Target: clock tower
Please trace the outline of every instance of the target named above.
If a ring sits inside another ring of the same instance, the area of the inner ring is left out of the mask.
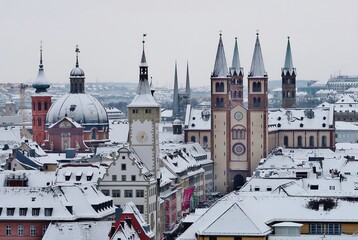
[[[139,81],[136,93],[136,95],[131,103],[127,106],[128,110],[129,132],[128,141],[130,146],[151,172],[155,175],[159,169],[158,161],[159,147],[159,135],[160,109],[160,105],[155,100],[151,92],[151,91],[148,79],[148,68],[144,48],[145,41],[143,39],[143,49],[141,61],[139,67]]]

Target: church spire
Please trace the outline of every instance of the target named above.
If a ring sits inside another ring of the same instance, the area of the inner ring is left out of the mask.
[[[36,80],[35,79],[32,85],[36,90],[35,92],[37,93],[42,92],[47,92],[47,88],[51,87],[50,86],[50,85],[46,78],[44,73],[43,62],[43,56],[42,54],[43,50],[42,46],[42,42],[41,40],[40,51],[40,61],[38,73]]]
[[[237,75],[239,75],[241,67],[240,64],[239,53],[238,48],[237,39],[235,36],[235,43],[233,56],[231,69],[231,73],[232,75],[236,72]]]
[[[218,46],[217,51],[214,68],[212,75],[212,77],[227,77],[228,73],[228,71],[225,54],[224,48],[222,40],[222,34],[220,33],[219,43]]]
[[[290,42],[290,37],[288,37],[288,39],[286,53],[285,61],[283,70],[284,72],[282,73],[286,74],[286,71],[288,71],[290,75],[294,72],[295,69],[293,67],[292,55],[291,51]]]
[[[186,95],[190,98],[190,94],[191,92],[190,87],[189,72],[189,68],[188,63],[187,61],[187,65],[186,78],[186,86],[185,91]]]
[[[83,70],[79,67],[79,56],[80,50],[78,45],[77,44],[75,49],[76,57],[76,61],[75,68],[72,69],[70,73],[70,93],[74,93],[76,94],[85,92],[85,88],[84,84],[85,80],[85,74]]]
[[[141,59],[141,61],[139,65],[139,80],[137,88],[136,95],[133,100],[128,106],[129,107],[158,107],[159,105],[155,100],[152,94],[148,78],[148,66],[146,61],[145,52],[145,42],[144,38],[147,34],[143,34],[143,39],[142,43],[143,45],[143,49]]]
[[[267,76],[267,73],[265,71],[263,59],[261,49],[259,38],[259,34],[257,33],[256,41],[255,45],[254,52],[252,60],[251,68],[249,74],[250,77],[255,77],[253,76],[259,77],[263,77]]]
[[[178,115],[179,111],[179,97],[178,84],[177,67],[177,62],[175,62],[175,69],[174,82],[174,86],[173,103],[173,117],[176,117]]]

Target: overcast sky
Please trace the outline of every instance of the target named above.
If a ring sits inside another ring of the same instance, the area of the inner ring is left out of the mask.
[[[248,0],[244,1],[234,0],[101,0],[0,0],[0,82],[30,82],[37,76],[40,40],[43,40],[45,73],[50,83],[69,83],[69,73],[75,64],[75,47],[78,43],[80,50],[80,67],[86,72],[86,82],[138,82],[138,69],[142,48],[142,34],[146,32],[146,54],[149,67],[149,75],[153,77],[153,83],[157,86],[173,87],[175,60],[178,64],[179,87],[185,87],[186,61],[189,61],[191,86],[209,86],[220,32],[222,31],[225,50],[228,64],[231,64],[234,45],[234,37],[238,37],[241,64],[246,77],[250,67],[257,29],[259,32],[265,67],[270,79],[280,79],[281,70],[283,66],[287,41],[287,36],[291,36],[291,45],[293,56],[293,63],[297,70],[298,79],[326,80],[333,74],[343,74],[358,75],[358,12],[358,0]]]

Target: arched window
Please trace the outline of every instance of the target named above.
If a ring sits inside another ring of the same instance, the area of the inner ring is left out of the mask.
[[[41,111],[41,102],[38,102],[38,111]]]
[[[219,92],[219,88],[220,88],[219,82],[216,82],[215,85],[215,91],[218,92]]]
[[[309,138],[309,147],[314,147],[314,138],[315,137],[311,136]]]
[[[33,110],[35,110],[35,103],[31,104],[33,105]]]
[[[289,142],[288,136],[284,136],[284,145],[287,149],[288,146],[288,142]]]
[[[261,92],[261,82],[254,82],[253,85],[253,92]]]
[[[38,126],[41,126],[42,124],[42,119],[40,118],[38,118]]]
[[[327,137],[326,136],[322,136],[322,147],[327,147]]]
[[[256,98],[255,96],[253,100],[255,101],[253,103],[254,107],[260,107],[260,101],[261,103],[260,99],[261,101],[260,97],[258,97]]]
[[[224,83],[222,81],[220,84],[220,92],[224,92]]]
[[[205,136],[203,138],[203,143],[206,144],[208,143],[208,138],[209,137]]]
[[[97,139],[98,135],[97,133],[97,129],[93,128],[91,131],[91,139]]]
[[[244,140],[246,136],[246,130],[243,126],[237,125],[238,126],[234,126],[232,130],[232,139],[240,140]]]
[[[216,82],[215,85],[216,92],[224,92],[224,83],[222,82]]]
[[[196,140],[195,136],[191,136],[191,142],[196,142]]]
[[[46,102],[44,102],[44,110],[48,110],[48,103]]]
[[[297,141],[297,147],[302,147],[302,136],[298,136]]]
[[[242,91],[238,91],[238,97],[241,98],[243,97]]]
[[[219,107],[224,107],[224,99],[222,98],[216,98],[216,106]]]

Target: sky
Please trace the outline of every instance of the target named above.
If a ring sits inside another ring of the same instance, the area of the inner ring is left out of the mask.
[[[149,71],[155,87],[166,87],[173,88],[175,60],[178,66],[179,87],[185,87],[186,64],[189,63],[191,87],[210,86],[210,76],[213,69],[220,31],[222,33],[227,61],[231,65],[235,37],[238,37],[240,60],[246,77],[250,68],[257,30],[259,34],[265,67],[270,80],[278,80],[283,66],[288,36],[290,36],[294,67],[297,69],[297,79],[326,81],[331,75],[358,75],[358,28],[358,1],[354,0],[192,0],[65,0],[58,1],[52,0],[0,0],[0,83],[14,82],[31,83],[36,77],[38,69],[40,41],[43,41],[43,51],[45,74],[50,83],[69,83],[69,73],[75,65],[75,48],[78,43],[80,50],[80,66],[86,73],[86,82],[137,82],[142,48],[142,35],[147,33],[145,47]]]

